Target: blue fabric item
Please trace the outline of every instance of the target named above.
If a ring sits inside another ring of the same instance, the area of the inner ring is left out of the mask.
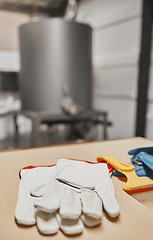
[[[153,147],[141,147],[143,148],[138,148],[130,150],[128,153],[130,155],[134,155],[131,158],[131,162],[132,162],[135,168],[135,171],[138,176],[150,176],[148,177],[153,178]],[[113,171],[113,175],[118,176],[125,176],[114,169]]]
[[[153,171],[146,166],[145,164],[141,164],[141,165],[136,163],[134,164],[133,164],[135,168],[135,173],[136,171],[137,176],[141,177],[142,176],[146,176],[153,177]],[[112,174],[115,176],[121,177],[125,177],[125,175],[121,173],[114,169]]]
[[[141,152],[145,152],[151,155],[153,155],[153,147],[142,147],[140,148],[136,148],[128,151],[128,154],[131,155],[135,155]]]
[[[147,167],[153,171],[153,155],[151,155],[145,152],[141,152],[137,154],[131,158],[131,160],[133,163],[137,161],[137,162],[144,163]]]
[[[112,173],[114,176],[121,177],[125,177],[125,175],[119,172],[115,169],[114,168]]]

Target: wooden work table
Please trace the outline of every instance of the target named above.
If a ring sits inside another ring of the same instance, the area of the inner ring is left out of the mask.
[[[82,159],[95,162],[97,157],[111,154],[119,160],[126,163],[130,163],[130,157],[128,154],[128,150],[138,147],[147,146],[153,146],[153,141],[142,138],[128,138],[130,139],[125,139],[95,142],[53,146],[41,148],[36,148],[25,150],[10,151],[0,153],[0,207],[1,211],[0,218],[0,240],[16,240],[20,239],[25,240],[30,239],[34,240],[45,239],[61,240],[65,239],[94,240],[111,240],[109,239],[127,240],[131,239],[138,240],[153,239],[153,211],[138,202],[127,194],[122,190],[123,182],[116,177],[112,177],[115,190],[116,198],[120,206],[120,215],[117,219],[113,221],[108,218],[104,212],[102,223],[100,226],[93,228],[85,228],[81,235],[69,237],[60,232],[52,236],[42,236],[37,230],[36,226],[28,227],[20,227],[15,223],[14,214],[18,196],[19,178],[18,174],[20,169],[29,165],[43,165],[55,163],[59,157],[67,157],[75,159]]]

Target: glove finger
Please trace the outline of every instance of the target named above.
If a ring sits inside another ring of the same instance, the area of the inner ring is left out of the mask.
[[[103,205],[103,206],[105,210],[108,214],[109,216],[114,218],[118,216],[120,211],[120,208],[115,197],[113,184],[111,180],[112,179],[108,179],[109,183],[110,184],[106,183],[106,189],[103,190],[101,189],[98,190],[98,194],[101,199],[102,199]]]
[[[60,228],[64,234],[69,235],[74,235],[81,234],[83,231],[84,226],[80,218],[75,220],[69,219],[64,219],[59,215],[61,214],[56,213],[56,217],[59,224]]]
[[[15,218],[17,222],[17,223],[27,225],[32,225],[36,223],[35,214],[35,212],[33,200],[29,193],[29,190],[27,186],[27,182],[22,179],[21,178],[18,194],[18,198],[16,207],[15,212]]]
[[[83,222],[85,226],[89,227],[93,227],[97,226],[101,224],[101,219],[97,219],[97,218],[90,217],[84,214],[82,214],[81,219]]]
[[[106,195],[104,196],[103,197],[103,205],[106,212],[107,212],[110,217],[114,218],[118,216],[119,214],[120,209],[118,204],[114,196],[110,196],[112,197]]]
[[[45,235],[51,235],[57,233],[59,229],[59,225],[57,221],[56,217],[54,213],[48,213],[41,211],[37,211],[36,217],[37,221],[37,227],[40,233],[44,234]]]
[[[102,203],[101,199],[98,196],[96,192],[83,190],[81,193],[81,200],[82,204],[83,212],[86,216],[91,217],[95,219],[101,219],[103,210],[102,207]]]
[[[34,205],[31,203],[27,202],[25,205],[23,201],[22,200],[22,204],[21,202],[19,203],[18,201],[15,211],[15,218],[18,224],[27,225],[34,225],[36,222],[35,216]],[[25,200],[26,202],[26,199]]]
[[[78,219],[80,217],[81,213],[81,208],[82,210],[80,198],[80,193],[74,191],[69,188],[66,188],[65,190],[63,199],[62,199],[60,208],[59,212],[63,219]]]
[[[95,181],[95,187],[96,191],[102,202],[103,206],[105,210],[111,217],[115,217],[118,216],[119,212],[119,206],[115,198],[115,196],[113,184],[111,179],[110,176],[109,170],[106,163],[101,163],[97,164],[91,165],[91,169],[90,176],[94,176],[93,177]]]

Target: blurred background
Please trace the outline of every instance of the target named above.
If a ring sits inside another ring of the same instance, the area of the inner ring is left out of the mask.
[[[153,140],[153,61],[152,39],[153,5],[153,0],[119,0],[0,0],[0,149],[18,148],[75,142],[117,139],[139,136]]]

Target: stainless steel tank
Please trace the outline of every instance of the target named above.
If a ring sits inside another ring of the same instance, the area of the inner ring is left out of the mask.
[[[20,82],[20,90],[22,106],[22,110],[47,111],[55,113],[61,112],[62,93],[63,85],[68,82],[69,92],[75,103],[77,103],[85,109],[91,108],[92,94],[92,66],[91,62],[92,58],[92,30],[90,26],[72,21],[66,21],[61,18],[51,18],[40,22],[35,22],[22,25],[19,29],[20,49],[20,59],[21,69],[19,74]]]

